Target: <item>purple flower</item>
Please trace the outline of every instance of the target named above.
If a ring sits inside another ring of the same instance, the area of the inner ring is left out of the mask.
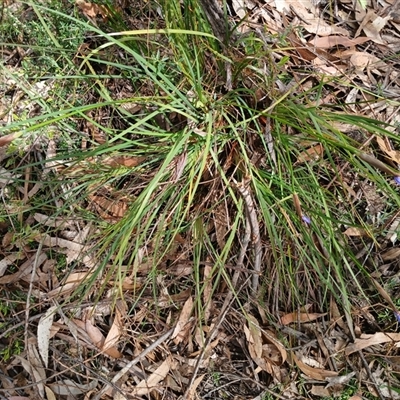
[[[395,183],[399,185],[400,185],[400,176],[395,176],[394,179]]]
[[[394,311],[394,314],[396,319],[400,324],[400,312],[398,311]]]
[[[311,223],[311,221],[310,217],[306,216],[307,215],[302,215],[302,218],[303,222],[307,224],[308,225],[312,224]]]

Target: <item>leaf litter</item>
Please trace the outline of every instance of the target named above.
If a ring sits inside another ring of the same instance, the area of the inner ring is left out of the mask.
[[[350,311],[357,337],[351,337],[352,328],[332,298],[330,313],[317,312],[318,305],[279,310],[276,322],[271,322],[261,310],[246,304],[246,314],[239,314],[230,301],[226,304],[226,288],[213,288],[215,273],[208,259],[203,271],[204,289],[200,297],[205,305],[202,324],[194,311],[199,304],[187,287],[194,263],[185,253],[186,237],[176,238],[177,246],[160,263],[159,268],[164,274],[156,284],[162,289],[156,302],[147,288],[149,267],[138,257],[134,273],[127,267],[119,288],[102,274],[95,274],[99,262],[91,256],[93,231],[90,224],[59,216],[54,217],[42,212],[34,214],[34,220],[26,223],[32,230],[31,242],[41,243],[36,250],[11,235],[4,235],[0,264],[0,285],[15,290],[30,290],[38,309],[29,309],[26,322],[21,317],[22,309],[16,310],[12,322],[4,321],[6,328],[0,336],[9,345],[9,335],[18,320],[27,331],[26,348],[9,363],[2,366],[1,380],[8,399],[21,398],[19,387],[27,386],[25,398],[142,398],[179,398],[193,399],[212,393],[222,397],[260,398],[260,393],[273,393],[275,385],[283,385],[279,398],[304,398],[293,382],[300,378],[309,386],[309,396],[324,397],[340,393],[357,372],[371,394],[384,398],[400,398],[383,377],[383,369],[374,361],[364,364],[348,357],[363,351],[389,358],[396,356],[400,341],[399,333],[380,330],[370,305],[357,305]],[[233,13],[243,19],[239,28],[242,32],[254,30],[255,20],[273,35],[286,30],[289,18],[293,30],[287,37],[292,47],[287,52],[299,90],[307,90],[307,80],[298,79],[295,67],[304,64],[313,68],[309,75],[342,76],[343,83],[332,82],[332,89],[341,94],[354,112],[385,121],[396,120],[397,109],[388,102],[379,103],[380,99],[398,96],[398,68],[386,58],[387,52],[399,52],[399,15],[397,3],[380,2],[376,10],[369,1],[364,4],[342,1],[322,14],[323,2],[293,1],[254,2],[232,1]],[[57,162],[54,142],[49,140],[43,177],[51,173],[61,178],[89,174],[100,165],[105,169],[131,168],[136,171],[147,161],[145,157],[118,155],[101,159],[92,159],[70,166]],[[136,192],[101,186],[90,188],[87,207],[103,221],[115,224],[125,217]],[[400,156],[388,137],[375,136],[373,140],[381,153],[380,159],[365,153],[359,157],[373,168],[393,175]],[[370,214],[377,218],[382,211],[380,190],[354,177],[352,187],[343,179],[348,198],[354,203],[361,196],[368,204]],[[217,204],[212,220],[218,246],[224,248],[229,235],[230,207],[220,191],[214,193]],[[246,188],[245,181],[235,185],[247,206],[250,236],[260,242],[260,228],[251,191]],[[76,5],[82,14],[94,24],[105,22],[112,14],[109,8],[80,0]],[[319,143],[310,143],[297,153],[297,163],[309,165],[323,161],[324,146]],[[0,184],[2,189],[24,178],[14,173],[10,167],[2,167]],[[381,298],[394,314],[399,312],[392,300],[393,290],[376,283]],[[385,262],[399,259],[399,249],[382,243],[381,259]],[[79,301],[71,301],[70,296],[89,278],[96,283]],[[173,181],[178,182],[186,162],[186,155],[172,163]],[[105,140],[101,132],[88,120],[85,128],[100,146]],[[370,233],[358,227],[348,227],[345,233],[349,238],[360,239]],[[0,137],[0,147],[7,147],[20,137],[13,133]],[[61,275],[49,254],[65,257],[65,266]],[[20,112],[22,106],[33,110],[34,104],[25,100],[25,104],[13,104],[7,115]],[[258,287],[260,266],[256,265],[250,281],[254,291]],[[10,202],[6,210],[23,218],[23,209]],[[37,188],[27,191],[26,183],[20,189],[26,200],[34,198]],[[358,90],[359,85],[373,92],[367,107],[361,108],[367,92]],[[376,278],[385,280],[389,273],[383,264],[376,272]],[[385,223],[391,226],[391,237],[396,234],[395,215]],[[104,288],[105,295],[94,305],[96,289]],[[123,290],[124,298],[114,303],[114,290]],[[331,104],[330,93],[324,93],[319,102]],[[69,301],[54,305],[54,299]],[[74,273],[65,268],[74,264]],[[300,217],[304,217],[297,197]],[[102,365],[100,372],[95,367],[95,362]],[[134,113],[142,109],[136,103]],[[218,373],[218,383],[211,378]],[[5,124],[7,113],[1,113]],[[150,246],[143,253],[151,252]]]

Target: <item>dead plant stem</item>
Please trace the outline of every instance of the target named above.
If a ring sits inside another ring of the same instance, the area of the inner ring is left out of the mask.
[[[251,241],[253,245],[254,251],[254,263],[253,268],[255,273],[253,274],[252,281],[252,288],[254,292],[257,292],[259,284],[259,276],[261,272],[262,249],[262,245],[260,235],[259,225],[254,201],[252,196],[250,192],[247,187],[247,182],[243,181],[238,184],[235,180],[234,183],[244,201],[245,208],[246,212],[246,218],[249,221],[251,229]]]

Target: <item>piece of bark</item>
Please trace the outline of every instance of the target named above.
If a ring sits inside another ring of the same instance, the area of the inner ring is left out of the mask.
[[[217,0],[199,0],[204,13],[206,16],[211,26],[212,30],[214,34],[225,46],[232,37],[230,30],[230,26],[228,21],[221,6]]]

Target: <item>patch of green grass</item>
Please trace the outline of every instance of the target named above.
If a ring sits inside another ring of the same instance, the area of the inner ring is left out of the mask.
[[[11,327],[12,320],[18,312],[21,312],[21,305],[25,303],[26,297],[22,291],[13,289],[12,291],[2,289],[0,292],[0,333]],[[23,332],[23,328],[14,330],[2,339],[3,346],[0,347],[0,360],[7,362],[15,355],[20,354],[24,349]]]

